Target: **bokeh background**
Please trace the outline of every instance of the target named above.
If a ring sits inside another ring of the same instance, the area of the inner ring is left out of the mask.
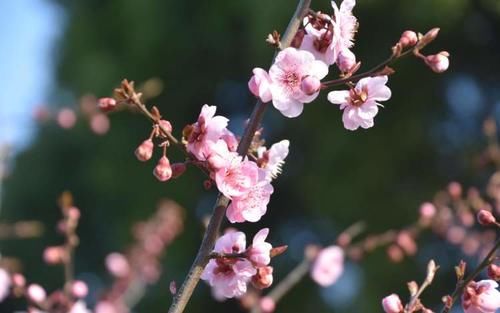
[[[159,199],[172,198],[186,209],[186,229],[168,250],[162,262],[164,271],[159,282],[150,288],[133,312],[164,312],[170,303],[169,282],[174,280],[180,283],[194,256],[203,232],[201,219],[209,213],[216,192],[203,190],[203,176],[193,169],[175,182],[159,183],[151,174],[154,163],[137,162],[132,151],[149,134],[150,124],[141,116],[124,112],[110,115],[110,130],[101,136],[93,131],[80,108],[82,95],[108,96],[121,79],[162,82],[161,92],[151,100],[172,123],[176,133],[195,120],[202,104],[217,105],[219,112],[231,118],[230,128],[239,135],[254,102],[246,87],[253,66],[267,67],[274,51],[263,40],[272,29],[283,30],[295,8],[295,1],[281,0],[200,1],[128,0],[24,0],[0,2],[0,87],[0,144],[6,157],[1,186],[0,221],[39,220],[47,226],[42,238],[0,241],[1,255],[19,257],[27,278],[53,290],[63,283],[62,269],[43,265],[42,253],[45,246],[62,243],[54,229],[60,213],[55,200],[62,191],[70,190],[83,214],[78,232],[82,242],[77,252],[76,271],[91,287],[90,306],[111,280],[102,262],[108,253],[125,249],[131,241],[131,225],[154,214]],[[375,128],[350,132],[342,128],[341,112],[321,95],[298,119],[286,119],[273,109],[268,110],[263,124],[268,142],[291,139],[291,153],[278,181],[267,213],[258,224],[236,225],[250,235],[262,227],[271,227],[271,242],[290,245],[288,253],[276,259],[275,278],[278,282],[302,257],[304,246],[309,243],[329,244],[341,230],[357,221],[367,221],[369,232],[379,232],[413,223],[418,217],[418,206],[452,180],[482,188],[490,172],[475,167],[474,156],[485,147],[481,124],[488,115],[500,120],[500,3],[496,0],[446,0],[388,1],[360,0],[354,11],[360,22],[354,52],[367,68],[385,58],[403,30],[412,29],[424,32],[433,27],[441,27],[440,37],[425,52],[450,51],[452,68],[442,75],[434,75],[421,61],[409,58],[399,62],[389,84],[394,96],[377,115]],[[393,265],[382,248],[358,263],[347,262],[345,274],[337,284],[325,290],[306,278],[278,307],[278,312],[381,312],[380,298],[394,291],[406,296],[406,281],[423,279],[426,261],[432,257],[444,267],[439,280],[425,298],[438,306],[440,296],[451,290],[454,284],[452,265],[465,255],[430,233],[420,241],[417,256]],[[240,312],[238,302],[216,303],[205,283],[200,283],[187,312]],[[61,108],[72,108],[79,114],[75,126],[65,130],[53,118],[43,122],[46,112],[54,117]],[[313,9],[330,12],[329,0],[313,0]],[[0,307],[4,313],[22,304],[11,302]],[[182,156],[172,152],[172,160]]]

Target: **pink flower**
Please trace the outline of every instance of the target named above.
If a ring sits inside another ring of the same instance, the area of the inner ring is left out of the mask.
[[[322,249],[316,258],[312,267],[311,274],[312,279],[321,286],[326,287],[331,285],[336,282],[343,272],[344,268],[344,251],[340,247],[336,246],[332,246]]]
[[[228,298],[238,297],[246,293],[247,288],[247,284],[257,272],[249,260],[241,258],[220,258],[216,259],[211,259],[205,268],[200,279],[206,280],[214,290],[214,294]],[[246,239],[244,233],[234,231],[225,234],[218,239],[215,245],[214,252],[223,253],[243,253],[246,249]]]
[[[303,38],[299,49],[311,52],[317,60],[319,60],[329,65],[335,64],[338,52],[335,49],[333,38],[334,35],[333,22],[331,18],[323,13],[320,17],[311,19],[309,17],[305,17],[303,21],[304,27],[307,33]]]
[[[447,70],[449,66],[449,53],[445,51],[442,51],[435,55],[430,55],[426,56],[424,60],[425,62],[433,71],[437,73],[441,73]]]
[[[169,159],[165,156],[162,156],[154,169],[153,173],[154,175],[159,181],[164,182],[169,180],[172,176],[172,169],[170,165]]]
[[[253,75],[248,83],[248,86],[253,95],[260,99],[264,103],[271,101],[272,97],[270,88],[271,84],[271,80],[268,73],[264,70],[260,68],[253,68]]]
[[[333,40],[337,54],[346,49],[350,49],[353,45],[354,36],[357,30],[357,21],[356,17],[351,13],[356,3],[355,0],[343,0],[339,8],[333,0],[331,3],[334,10],[334,23]]]
[[[369,77],[361,79],[351,91],[333,91],[328,94],[328,100],[332,103],[340,105],[340,109],[344,110],[343,115],[343,123],[345,128],[349,130],[355,130],[361,127],[366,129],[372,127],[374,124],[374,118],[378,112],[378,107],[380,104],[376,101],[387,101],[391,96],[391,91],[386,85],[388,80],[387,76],[379,76],[377,77]]]
[[[192,125],[192,129],[187,139],[187,150],[195,156],[198,160],[202,161],[206,160],[206,154],[209,144],[217,142],[221,138],[228,123],[228,119],[222,116],[215,116],[216,106],[212,106],[204,105],[198,118],[198,121]]]
[[[259,176],[259,169],[256,163],[248,160],[241,161],[241,157],[236,157],[229,161],[228,166],[220,169],[215,173],[215,180],[219,191],[232,200],[233,197],[241,197],[245,195],[257,184]]]
[[[391,294],[383,299],[382,301],[382,305],[385,313],[399,313],[403,311],[403,306],[399,297],[397,294]]]
[[[138,160],[143,162],[147,161],[152,157],[153,153],[154,144],[152,140],[151,139],[147,139],[140,144],[135,151],[135,154]]]
[[[207,144],[205,153],[206,159],[213,170],[217,170],[228,167],[233,159],[240,159],[237,153],[230,150],[228,145],[226,141],[221,139],[216,142]]]
[[[472,282],[466,287],[462,296],[462,305],[464,309],[465,313],[495,313],[500,307],[500,292],[495,288],[498,288],[498,283],[492,280],[484,280],[477,282]]]
[[[247,255],[249,260],[257,267],[261,267],[265,266],[269,264],[271,259],[270,252],[272,248],[271,244],[265,241],[269,233],[269,229],[267,228],[262,229],[254,236],[252,244],[247,251]]]
[[[284,115],[291,118],[299,116],[303,110],[303,104],[311,102],[318,96],[319,91],[308,96],[301,88],[302,81],[306,76],[314,77],[320,80],[326,76],[328,72],[328,68],[326,64],[315,59],[313,54],[307,51],[294,49],[290,47],[283,50],[277,55],[274,63],[269,70],[269,75],[272,81],[271,88],[273,105]]]
[[[109,272],[114,276],[120,278],[122,278],[128,276],[130,272],[130,266],[128,261],[124,255],[115,252],[108,255],[105,260],[106,267]]]
[[[226,212],[226,216],[231,223],[241,223],[246,221],[251,222],[257,222],[266,213],[268,204],[270,200],[270,197],[274,190],[271,184],[266,180],[264,180],[264,172],[260,169],[260,181],[254,186],[249,189],[243,196],[233,197],[232,201],[229,206]]]
[[[65,129],[69,129],[73,127],[76,123],[77,119],[76,113],[72,109],[68,108],[63,108],[62,110],[58,112],[57,117],[57,122],[60,127]]]
[[[226,129],[224,129],[222,134],[221,139],[226,142],[227,146],[229,151],[234,152],[238,151],[237,150],[238,144],[239,143],[237,138],[236,137],[230,130]]]
[[[78,280],[77,280],[73,282],[71,288],[71,293],[77,298],[83,298],[87,296],[88,292],[88,287],[86,283],[82,281]]]
[[[259,166],[265,170],[266,174],[266,178],[270,181],[278,176],[281,172],[281,168],[283,165],[285,160],[289,153],[289,146],[290,142],[287,140],[283,140],[274,144],[267,151],[266,147],[259,147],[257,151],[258,156],[259,160]]]
[[[33,284],[29,285],[26,292],[29,299],[35,303],[39,303],[45,300],[46,298],[46,293],[44,289],[40,285],[36,284]]]
[[[0,269],[0,302],[1,302],[8,296],[10,289],[11,284],[11,280],[10,276],[7,272],[7,271],[1,268]]]

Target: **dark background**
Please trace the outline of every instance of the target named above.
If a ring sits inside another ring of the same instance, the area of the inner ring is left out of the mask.
[[[300,260],[305,243],[329,244],[342,229],[359,220],[367,221],[370,233],[401,227],[417,220],[419,203],[432,199],[435,192],[453,180],[482,187],[488,175],[473,166],[472,156],[483,149],[482,120],[489,115],[500,117],[500,45],[500,4],[495,0],[448,0],[382,1],[360,0],[354,11],[360,22],[354,52],[367,68],[384,59],[403,31],[409,29],[424,32],[435,26],[441,27],[440,37],[424,51],[432,54],[447,49],[451,55],[451,70],[441,75],[433,74],[420,60],[409,58],[399,61],[389,83],[394,95],[377,116],[373,129],[350,132],[343,128],[339,109],[326,101],[326,93],[307,106],[300,118],[286,119],[272,108],[267,111],[264,123],[266,140],[271,143],[286,138],[292,142],[283,175],[274,183],[275,191],[267,213],[258,224],[235,225],[250,235],[262,227],[271,227],[271,243],[291,245],[289,251],[276,260],[275,282],[279,280]],[[77,99],[87,93],[106,97],[123,77],[140,82],[157,76],[164,84],[163,92],[148,104],[157,104],[164,116],[171,121],[178,136],[185,124],[194,122],[202,104],[217,105],[219,112],[231,118],[230,128],[239,134],[254,102],[246,87],[253,66],[267,67],[274,52],[263,40],[274,29],[283,30],[295,8],[295,0],[249,1],[78,0],[57,2],[67,14],[64,34],[53,50],[57,68],[57,83],[49,100],[53,108],[77,105]],[[210,212],[215,191],[203,191],[203,176],[194,169],[175,182],[159,183],[151,174],[155,161],[144,164],[135,159],[133,150],[149,134],[150,124],[140,115],[122,112],[111,115],[111,131],[104,136],[93,135],[82,118],[72,130],[63,130],[54,123],[41,124],[32,145],[15,156],[11,175],[5,180],[2,221],[37,219],[48,225],[44,237],[33,240],[13,240],[1,242],[3,255],[20,257],[29,281],[41,282],[50,291],[62,285],[62,269],[44,266],[41,255],[45,246],[61,243],[61,238],[52,230],[59,217],[56,200],[61,191],[71,190],[82,213],[76,268],[80,278],[87,281],[95,293],[111,281],[104,269],[103,259],[110,252],[124,249],[131,240],[130,229],[134,222],[152,215],[157,202],[164,197],[172,198],[186,208],[186,230],[169,249],[163,261],[164,272],[158,284],[149,288],[146,296],[136,308],[135,312],[165,312],[170,303],[169,281],[181,282],[193,259],[202,235],[201,217]],[[462,257],[458,249],[448,246],[432,235],[425,235],[417,256],[395,265],[388,261],[383,248],[359,263],[348,262],[345,275],[335,286],[323,290],[307,278],[278,305],[277,312],[381,312],[380,299],[394,291],[407,298],[406,281],[423,279],[426,261],[433,256],[444,267],[439,280],[423,298],[438,305],[440,296],[452,289],[454,284],[451,265]],[[236,300],[221,304],[211,298],[209,288],[201,282],[187,312],[227,311],[239,312]],[[330,12],[329,1],[313,0],[312,8]],[[181,154],[172,151],[171,159],[181,160]]]

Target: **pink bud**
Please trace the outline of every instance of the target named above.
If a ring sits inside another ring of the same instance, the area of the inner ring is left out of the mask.
[[[153,173],[154,175],[158,180],[163,182],[169,180],[172,176],[172,169],[169,161],[167,157],[166,156],[162,156],[158,162],[157,166],[154,169]]]
[[[14,286],[19,287],[24,287],[26,283],[26,279],[25,278],[22,274],[18,273],[14,273],[12,276],[12,282]]]
[[[100,113],[96,114],[94,114],[90,119],[90,127],[93,132],[98,135],[102,135],[106,134],[109,130],[110,126],[110,122],[108,117],[104,114]]]
[[[130,270],[129,262],[128,261],[125,256],[119,253],[111,253],[106,257],[105,261],[107,270],[113,275],[116,277],[121,278],[125,277],[129,274]]]
[[[109,111],[113,110],[116,106],[116,104],[117,104],[115,99],[108,97],[104,97],[106,98],[100,98],[98,101],[98,106],[101,110],[106,112]]]
[[[175,163],[171,165],[172,171],[172,178],[177,178],[183,174],[186,170],[187,168],[185,163]]]
[[[403,32],[399,41],[399,42],[403,48],[408,47],[414,46],[418,41],[418,39],[417,35],[414,31],[408,30],[404,32]]]
[[[77,298],[82,298],[86,297],[88,293],[88,289],[87,285],[83,281],[77,280],[75,281],[74,281],[71,287],[71,293]]]
[[[272,97],[270,88],[271,84],[271,79],[266,71],[260,68],[253,68],[253,75],[248,83],[249,90],[253,93],[252,94],[258,98],[264,103],[271,101]]]
[[[261,299],[259,304],[261,309],[264,313],[270,313],[275,311],[276,303],[271,297],[267,296]]]
[[[169,121],[165,120],[161,120],[158,122],[160,126],[166,130],[167,132],[171,133],[173,129],[171,123]]]
[[[345,73],[345,72],[349,72],[356,64],[356,57],[353,52],[352,52],[348,49],[344,49],[338,54],[337,61],[337,65],[340,70]]]
[[[461,197],[462,193],[462,186],[457,182],[451,182],[448,186],[448,193],[449,193],[451,197],[456,199]]]
[[[68,215],[69,219],[74,220],[78,220],[80,218],[81,214],[79,209],[75,207],[72,207],[68,209]]]
[[[147,161],[152,157],[154,145],[152,140],[150,139],[146,139],[148,140],[143,141],[135,151],[135,154],[138,160],[143,161]]]
[[[31,284],[27,289],[27,295],[30,300],[36,303],[40,303],[46,299],[46,293],[45,291],[40,285],[36,284]]]
[[[65,253],[63,248],[60,246],[53,246],[51,247],[47,247],[44,251],[43,255],[44,261],[48,264],[49,264],[53,265],[62,263],[64,260]]]
[[[436,213],[436,209],[434,205],[435,204],[429,203],[431,202],[426,202],[421,205],[419,210],[421,218],[426,219],[430,219],[434,217]]]
[[[316,93],[320,90],[321,84],[319,79],[313,76],[306,76],[306,77],[302,79],[301,86],[301,90],[307,95],[312,95]]]
[[[480,225],[487,226],[492,225],[496,223],[496,219],[495,218],[491,212],[486,210],[480,210],[477,215],[477,219]]]
[[[392,295],[385,297],[382,301],[382,305],[385,312],[386,313],[399,313],[403,311],[403,306],[400,299],[398,295],[394,294],[390,294]]]
[[[71,109],[67,108],[63,108],[57,115],[57,122],[60,127],[65,129],[69,129],[73,127],[75,125],[77,118],[75,112]]]
[[[447,70],[449,66],[449,53],[445,51],[442,51],[437,54],[433,55],[429,55],[425,57],[425,62],[433,71],[437,73],[441,73]]]
[[[496,281],[500,281],[500,266],[498,266],[494,264],[490,264],[487,271],[489,278]]]
[[[271,286],[273,282],[273,268],[270,266],[264,266],[266,267],[261,267],[257,269],[257,274],[252,277],[252,282],[255,287],[259,289],[263,289],[267,288]]]

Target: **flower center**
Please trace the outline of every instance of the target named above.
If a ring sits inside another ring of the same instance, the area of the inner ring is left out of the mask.
[[[358,107],[365,103],[368,97],[368,94],[366,90],[364,89],[360,91],[358,91],[353,88],[353,89],[350,90],[350,104],[354,106]]]
[[[286,84],[290,89],[294,89],[295,87],[299,86],[301,80],[298,74],[294,72],[288,72],[284,74],[282,79],[284,84]]]

